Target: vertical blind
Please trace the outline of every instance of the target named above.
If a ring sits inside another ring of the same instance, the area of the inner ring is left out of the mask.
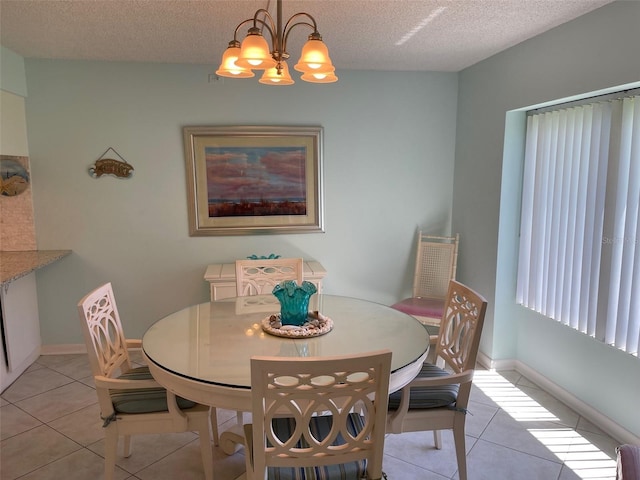
[[[528,115],[526,138],[517,287],[517,303],[636,356],[640,339],[640,95],[598,102]]]

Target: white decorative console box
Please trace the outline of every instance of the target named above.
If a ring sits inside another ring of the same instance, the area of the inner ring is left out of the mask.
[[[204,275],[204,279],[210,283],[210,293],[211,301],[234,297],[236,297],[236,280],[235,263],[230,263],[226,264],[213,264],[208,266]],[[322,285],[323,279],[326,275],[326,271],[322,265],[316,261],[305,261],[303,273],[304,280],[313,283],[316,287],[318,293],[322,293]]]

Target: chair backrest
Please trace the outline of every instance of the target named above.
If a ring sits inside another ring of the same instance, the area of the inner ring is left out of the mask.
[[[131,363],[127,349],[126,342],[114,296],[111,283],[107,283],[97,288],[81,299],[77,306],[86,344],[90,364],[94,376],[113,377],[131,370]]]
[[[254,472],[257,478],[262,478],[261,474],[267,466],[288,467],[320,466],[340,464],[367,459],[367,470],[370,478],[381,478],[384,437],[390,373],[391,351],[385,350],[366,354],[337,357],[311,357],[296,359],[280,357],[252,357],[251,364]],[[325,441],[318,440],[309,425],[314,414],[331,414],[330,431]],[[274,419],[282,416],[295,419],[295,428],[291,429],[289,438],[276,437],[271,426]],[[355,438],[348,430],[353,412],[362,413],[364,420],[364,428]],[[338,446],[330,445],[339,434],[346,442]]]
[[[450,280],[449,286],[443,315],[436,344],[436,358],[441,358],[454,372],[459,373],[465,370],[474,369],[487,305],[487,301],[480,295],[468,287],[454,280]]]
[[[300,285],[303,280],[303,258],[277,258],[279,259],[236,260],[236,278],[237,296],[243,296],[264,294],[271,293],[274,286],[283,281],[288,280],[296,280]]]
[[[446,296],[450,280],[455,279],[457,262],[459,235],[450,237],[430,236],[419,232],[413,288],[413,297],[432,298],[442,298]]]

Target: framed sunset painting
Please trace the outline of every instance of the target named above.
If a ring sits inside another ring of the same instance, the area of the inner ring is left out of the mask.
[[[187,177],[189,231],[192,236],[323,232],[322,139],[323,127],[229,126],[194,126],[183,128]]]

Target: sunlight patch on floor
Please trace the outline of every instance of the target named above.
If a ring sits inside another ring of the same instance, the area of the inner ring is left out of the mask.
[[[616,480],[616,461],[612,459],[605,453],[574,430],[559,426],[555,428],[533,428],[527,429],[535,438],[555,455],[581,479]],[[518,422],[551,421],[559,421],[558,417],[529,396],[497,372],[491,371],[475,370],[473,383],[507,413]]]
[[[484,393],[494,401],[507,413],[517,421],[559,421],[557,416],[542,406],[498,373],[490,371],[476,370],[474,374],[473,384],[480,388]]]
[[[528,429],[528,431],[576,473],[581,479],[616,479],[616,461],[611,458],[575,431],[567,428],[559,428],[557,429]]]

